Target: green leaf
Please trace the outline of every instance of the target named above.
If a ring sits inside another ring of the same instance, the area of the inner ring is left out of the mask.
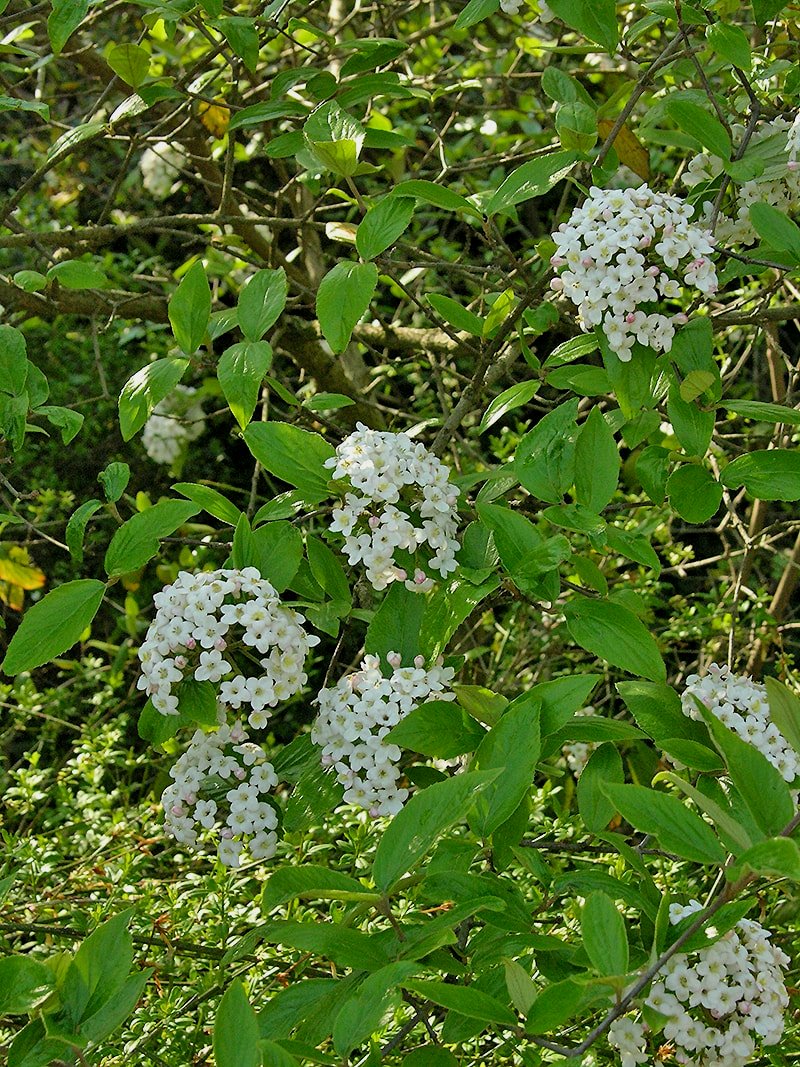
[[[353,330],[368,308],[377,284],[378,272],[374,263],[358,263],[347,261],[336,264],[321,281],[316,298],[316,310],[322,332],[334,352],[338,354],[344,351],[348,344]]]
[[[392,195],[386,197],[374,207],[369,210],[359,225],[356,232],[356,247],[359,254],[365,260],[373,259],[395,243],[408,227],[414,214],[415,198]]]
[[[77,290],[83,289],[102,288],[108,283],[108,279],[102,270],[91,262],[84,260],[67,260],[56,264],[47,271],[48,280],[55,281],[67,288]]]
[[[373,880],[380,890],[387,892],[396,881],[415,866],[432,846],[438,836],[450,827],[464,819],[471,803],[499,775],[498,771],[462,773],[432,785],[412,797],[385,831],[378,844],[373,864]]]
[[[765,681],[771,720],[783,736],[790,744],[796,753],[800,754],[800,697],[776,679],[768,676]]]
[[[101,500],[91,499],[75,510],[68,521],[65,532],[65,540],[73,560],[79,564],[83,562],[83,544],[86,526],[90,517],[102,507]]]
[[[101,1007],[93,1014],[81,1020],[79,1035],[83,1042],[95,1044],[106,1038],[118,1028],[133,1011],[141,996],[147,982],[153,972],[152,968],[130,975],[103,1003]]]
[[[1,669],[8,675],[15,675],[42,665],[67,651],[78,641],[97,613],[105,591],[105,583],[92,579],[81,579],[66,583],[52,590],[27,610],[8,647]]]
[[[122,986],[128,976],[133,960],[132,938],[127,928],[132,914],[132,909],[118,914],[99,925],[81,944],[68,966],[63,981],[58,984],[62,1010],[71,1023],[87,1020],[106,1004]]]
[[[517,447],[513,466],[514,472],[522,485],[532,496],[551,504],[561,503],[565,492],[572,486],[575,475],[575,443],[579,431],[576,422],[579,400],[573,399],[561,404],[542,418],[533,430],[523,436]]]
[[[786,500],[791,501],[800,499],[800,450],[776,449],[751,451],[729,463],[720,476],[723,486],[736,489],[743,486],[751,496],[766,500]]]
[[[60,54],[69,37],[85,18],[89,5],[89,0],[52,0],[52,10],[47,20],[47,30],[49,39],[55,55]]]
[[[710,827],[694,812],[689,809],[676,797],[637,785],[616,785],[608,783],[604,787],[607,795],[621,815],[638,830],[656,837],[664,849],[684,858],[701,864],[724,863],[726,854],[724,849]]]
[[[288,282],[283,268],[273,269],[264,269],[255,273],[241,291],[238,300],[238,322],[246,340],[253,342],[260,341],[264,335],[275,323],[285,308],[288,291]]]
[[[198,259],[183,278],[170,299],[168,307],[168,315],[176,342],[186,355],[192,355],[203,343],[209,323],[211,311],[211,294],[203,263]]]
[[[306,541],[306,551],[312,575],[327,595],[334,601],[351,601],[351,596],[350,586],[342,566],[337,557],[325,543],[318,538],[307,534]]]
[[[484,840],[512,815],[529,791],[541,750],[539,715],[540,707],[527,702],[516,706],[509,706],[498,722],[482,740],[475,753],[471,768],[480,771],[500,770],[500,774],[482,793],[475,804],[469,821],[470,829]]]
[[[499,9],[500,0],[470,0],[459,14],[454,26],[455,30],[465,29],[470,27],[485,19]]]
[[[40,406],[35,413],[44,415],[49,422],[60,430],[63,444],[68,444],[73,440],[80,430],[84,422],[84,417],[81,413],[65,407],[55,406]]]
[[[342,394],[328,393],[317,393],[310,399],[303,401],[303,407],[307,410],[314,412],[320,412],[340,409],[344,407],[352,406],[356,402],[350,397]]]
[[[679,466],[666,481],[666,490],[672,506],[679,515],[689,523],[704,523],[711,519],[716,513],[722,501],[723,489],[721,485],[705,467],[693,464]]]
[[[792,425],[800,425],[800,410],[779,404],[742,400],[727,400],[722,402],[725,409],[746,418],[769,423],[784,423]]]
[[[737,853],[750,847],[751,840],[745,828],[732,817],[729,812],[700,790],[674,772],[661,772],[660,777],[668,781],[690,798],[713,822],[721,836],[731,850]]]
[[[579,1010],[586,996],[584,987],[569,978],[547,986],[538,996],[527,1015],[525,1028],[528,1033],[540,1034],[555,1030]]]
[[[555,0],[549,5],[554,14],[568,26],[600,45],[606,51],[613,54],[616,50],[619,39],[618,23],[615,0]]]
[[[795,261],[800,262],[800,227],[783,212],[774,206],[763,203],[751,204],[749,211],[750,219],[757,233],[769,245],[777,250],[787,252],[793,257]]]
[[[585,951],[598,974],[613,976],[623,975],[627,972],[629,964],[629,950],[625,922],[611,898],[603,892],[595,892],[588,895],[581,914],[581,930]]]
[[[334,101],[328,101],[320,106],[309,116],[304,125],[303,132],[306,143],[322,167],[342,176],[352,176],[358,168],[358,160],[364,140],[365,132],[363,126]]]
[[[763,26],[768,22],[776,18],[787,6],[788,0],[752,0],[752,4],[754,16],[756,23]]]
[[[240,515],[235,531],[231,557],[233,566],[240,569],[254,565],[263,577],[272,584],[278,593],[282,592],[290,585],[299,568],[303,550],[301,533],[289,522],[284,520],[273,521],[252,531],[245,515]]]
[[[348,997],[337,1014],[333,1026],[333,1039],[335,1051],[347,1061],[349,1052],[368,1039],[370,1035],[381,1028],[381,1022],[390,1010],[399,1006],[401,1001],[400,983],[417,969],[417,965],[406,961],[398,961],[390,964],[369,975],[359,987],[355,994]]]
[[[557,108],[555,123],[561,145],[564,149],[580,152],[587,152],[594,146],[598,139],[598,133],[597,112],[595,107],[579,99],[562,104]]]
[[[252,417],[259,397],[263,380],[271,365],[273,355],[271,346],[266,341],[248,341],[232,345],[222,354],[218,366],[217,374],[223,393],[231,411],[242,430],[246,428]]]
[[[583,335],[579,335],[557,346],[545,360],[544,367],[559,367],[574,361],[597,350],[600,342],[595,332]]]
[[[148,77],[150,65],[150,55],[147,50],[135,44],[125,43],[116,46],[110,50],[106,57],[106,61],[111,69],[126,83],[134,88],[138,88]]]
[[[388,742],[432,758],[450,759],[468,752],[473,752],[486,735],[486,731],[458,705],[450,701],[432,700],[415,709],[389,731],[385,738]]]
[[[507,210],[517,204],[545,194],[570,173],[581,154],[574,151],[562,151],[528,161],[509,174],[489,200],[486,206],[486,214],[490,216]]]
[[[631,673],[658,682],[663,682],[666,677],[665,665],[652,634],[634,613],[621,605],[603,598],[591,599],[586,598],[573,600],[565,606],[567,626],[572,638],[583,648],[613,665]]]
[[[329,959],[339,966],[362,970],[376,971],[388,962],[386,951],[378,940],[366,933],[348,928],[344,924],[318,921],[300,922],[275,920],[266,924],[261,928],[265,938],[272,943],[289,946],[304,951],[310,951]]]
[[[795,882],[800,881],[800,849],[795,841],[788,838],[780,837],[767,839],[757,843],[737,857],[737,870],[746,866],[761,877],[786,877]]]
[[[447,582],[440,583],[428,598],[419,635],[421,653],[430,661],[434,660],[443,653],[451,637],[482,600],[496,590],[499,584],[499,578],[492,576],[478,586],[459,578],[452,578]]]
[[[458,1067],[458,1062],[450,1051],[440,1046],[429,1046],[416,1049],[411,1052],[403,1059],[401,1067]],[[499,3],[499,0],[492,0],[492,3]]]
[[[747,36],[740,26],[719,22],[708,28],[706,35],[707,42],[715,52],[732,65],[737,67],[746,72],[750,71],[752,62],[750,44]]]
[[[23,334],[15,328],[5,324],[0,324],[0,392],[7,393],[16,396],[24,393],[29,364],[27,358],[26,342]]]
[[[97,481],[102,485],[106,500],[110,502],[118,502],[128,485],[131,473],[129,465],[122,462],[113,462],[108,464],[104,470],[98,474]]]
[[[419,639],[422,620],[425,609],[425,598],[419,594],[406,589],[402,583],[396,581],[390,587],[384,599],[369,625],[365,640],[365,649],[368,654],[385,657],[388,652],[393,651],[400,654],[405,665],[410,665],[414,658],[419,652]]]
[[[695,402],[686,402],[681,396],[677,382],[673,382],[670,388],[667,406],[668,417],[673,426],[678,440],[688,456],[704,457],[710,444],[715,422],[715,412],[700,409]]]
[[[238,16],[219,18],[217,25],[230,45],[235,54],[241,58],[249,71],[254,72],[257,66],[259,53],[260,43],[257,29],[253,19],[248,17]]]
[[[334,449],[319,435],[285,423],[262,422],[249,425],[244,433],[245,442],[253,455],[269,473],[307,493],[321,497],[328,496],[329,473],[324,463],[335,455]]]
[[[494,398],[484,413],[479,426],[479,434],[484,432],[511,411],[515,410],[527,404],[537,392],[541,384],[539,381],[528,381],[513,385]]]
[[[732,148],[730,136],[720,121],[699,105],[686,100],[671,99],[667,103],[667,112],[679,129],[688,134],[713,154],[724,160],[730,160]]]
[[[0,1016],[25,1014],[31,1011],[51,994],[55,982],[54,972],[41,961],[23,955],[13,955],[0,959]]]
[[[666,486],[670,469],[669,450],[657,446],[646,446],[639,455],[636,461],[636,473],[645,491],[652,501],[658,504],[663,503],[666,495]]]
[[[575,446],[575,493],[577,501],[598,513],[608,504],[615,494],[621,466],[619,451],[613,433],[598,407],[594,407],[578,433]]]
[[[172,534],[190,518],[197,514],[198,508],[192,501],[164,500],[135,515],[124,523],[115,533],[109,545],[104,562],[105,571],[111,579],[141,568],[160,551],[160,539]]]
[[[267,913],[289,901],[298,899],[355,901],[362,898],[376,898],[378,895],[353,878],[329,867],[304,862],[301,867],[283,867],[271,874],[264,889],[262,897],[262,912]]]
[[[392,196],[416,198],[447,211],[463,211],[477,219],[481,219],[481,214],[478,210],[469,200],[447,187],[428,181],[415,179],[401,182],[392,189]]]
[[[577,794],[579,812],[589,832],[598,834],[604,832],[615,812],[614,806],[603,791],[603,784],[608,782],[621,784],[625,781],[621,756],[613,743],[607,742],[600,745],[591,755],[578,779]]]
[[[415,979],[402,983],[408,988],[426,1000],[473,1019],[506,1027],[513,1027],[517,1025],[517,1018],[511,1010],[493,997],[474,987],[419,979]]]
[[[227,989],[219,1005],[214,1026],[213,1044],[216,1067],[261,1067],[262,1060],[259,1048],[259,1028],[256,1015],[245,994],[241,981],[237,978]]]
[[[449,297],[439,294],[428,294],[427,300],[441,318],[458,330],[465,332],[478,337],[483,337],[484,319],[465,308],[461,304]]]
[[[119,418],[122,437],[124,441],[128,441],[142,428],[157,404],[167,396],[183,376],[188,366],[188,359],[164,358],[149,364],[134,374],[124,385],[119,398]]]
[[[741,739],[697,700],[697,706],[708,726],[714,742],[725,760],[731,778],[758,827],[767,836],[778,835],[792,819],[795,809],[789,788],[780,773],[757,748]]]
[[[199,485],[195,482],[177,482],[171,488],[196,504],[210,515],[229,526],[235,526],[243,514],[226,496],[207,485]]]

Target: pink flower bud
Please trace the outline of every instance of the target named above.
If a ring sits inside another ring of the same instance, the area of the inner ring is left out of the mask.
[[[647,275],[651,277],[657,277],[661,272],[659,266],[651,266],[647,271]]]
[[[419,568],[415,570],[414,576],[414,580],[415,584],[420,585],[424,584],[427,580],[427,575]]]
[[[187,661],[185,657],[181,655],[175,657],[175,666],[179,669],[183,669],[187,665]]]
[[[556,277],[550,281],[550,289],[555,292],[559,292],[563,290],[564,286],[563,282],[560,278]]]
[[[229,827],[224,827],[220,832],[220,837],[225,840],[231,840],[233,837],[233,830]]]
[[[787,164],[787,169],[792,172],[796,170],[800,167],[800,162],[796,161],[789,161]]]
[[[190,637],[186,642],[186,646],[189,650],[193,650],[196,646],[196,640]]]
[[[222,652],[227,648],[227,643],[224,638],[221,637],[216,640],[214,647],[217,651]]]
[[[685,325],[688,321],[688,316],[682,313],[679,313],[673,317],[673,322],[679,325]]]
[[[634,313],[630,313],[626,315],[625,320],[628,324],[632,324],[636,321],[636,317]]]
[[[246,776],[246,771],[242,767],[237,767],[233,772],[235,777],[240,781],[244,780]]]
[[[392,668],[397,669],[401,667],[402,663],[402,658],[400,654],[396,652],[389,652],[386,657],[388,663]]]
[[[405,581],[407,577],[407,571],[402,568],[395,568],[395,576],[397,580],[401,581]]]
[[[425,664],[425,659],[423,655],[419,655],[414,658],[414,666],[419,669],[424,668]]]
[[[380,517],[375,515],[369,517],[368,523],[371,529],[376,529],[380,524]]]
[[[369,815],[373,818],[379,817],[379,811],[377,807],[373,807],[369,809]]]
[[[650,246],[652,242],[652,237],[646,235],[646,236],[642,237],[638,244],[638,248],[646,248]]]
[[[177,804],[172,806],[170,810],[173,815],[177,817],[181,817],[184,813],[184,808],[180,805]]]
[[[584,257],[581,262],[584,267],[590,267],[594,265],[594,260],[590,257]]]

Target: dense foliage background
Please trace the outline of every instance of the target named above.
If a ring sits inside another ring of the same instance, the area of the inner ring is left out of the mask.
[[[800,750],[798,683],[800,248],[798,6],[777,0],[622,3],[606,0],[351,4],[199,0],[0,0],[0,601],[3,623],[0,915],[0,1055],[13,1067],[63,1063],[290,1067],[302,1063],[421,1066],[620,1062],[618,1016],[632,1019],[676,953],[706,952],[746,914],[788,955],[782,1039],[740,1061],[783,1064],[798,1061],[796,783],[766,760],[762,732],[749,745],[685,696],[688,678],[716,663],[766,683],[770,716],[787,751]],[[254,731],[276,770],[277,855],[231,868],[168,837],[159,799],[195,728],[215,726],[213,679],[182,691],[180,716],[161,717],[137,685],[155,595],[178,574],[255,566],[319,639],[305,662],[306,680]],[[421,591],[369,581],[330,522],[350,485],[324,463],[358,426],[408,435],[444,461],[459,492],[457,569],[441,575],[419,558]],[[422,704],[400,725],[401,781],[412,797],[394,819],[348,803],[310,736],[319,694],[370,655],[453,668],[455,700]],[[655,193],[640,211],[669,239],[656,209],[676,195],[712,250],[695,256],[643,243],[611,292],[622,302],[656,254],[681,283],[642,303],[668,337],[647,336],[639,319],[593,320],[603,256],[566,230],[572,260],[552,236],[597,202],[597,243],[620,227],[617,194],[645,184]],[[739,1062],[733,1055],[693,1059],[648,1006],[649,1053],[622,1049],[622,1062]],[[676,927],[668,907],[697,899],[706,908]],[[587,302],[571,301],[569,272],[589,271]]]

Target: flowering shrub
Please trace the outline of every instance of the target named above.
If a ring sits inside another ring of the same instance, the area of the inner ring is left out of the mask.
[[[800,1048],[795,901],[800,875],[800,693],[798,628],[800,83],[794,6],[783,1],[449,0],[372,6],[226,0],[137,0],[136,4],[0,1],[3,64],[0,219],[0,738],[5,856],[0,873],[0,1060],[10,1066],[213,1067],[507,1067],[790,1063]]]

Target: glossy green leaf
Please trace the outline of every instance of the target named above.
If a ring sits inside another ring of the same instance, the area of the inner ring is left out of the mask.
[[[378,888],[385,892],[401,877],[414,868],[443,832],[465,818],[470,806],[490,783],[494,781],[500,772],[493,770],[462,773],[432,785],[413,796],[385,831],[378,844],[373,864],[373,879]]]
[[[275,324],[285,307],[288,291],[288,282],[283,268],[273,269],[262,269],[251,277],[239,294],[238,303],[238,323],[247,341],[254,342],[261,341],[265,333]]]
[[[198,259],[182,279],[169,301],[168,310],[169,319],[177,345],[187,355],[191,355],[199,349],[205,338],[211,314],[211,294],[203,263]]]
[[[141,568],[160,551],[160,539],[171,535],[190,518],[197,514],[198,508],[193,502],[174,500],[164,500],[128,519],[115,533],[109,545],[104,562],[105,571],[111,579]]]
[[[624,920],[611,898],[602,892],[595,892],[588,895],[581,914],[581,931],[585,950],[596,971],[602,975],[623,975],[627,972],[629,963],[628,939]]]
[[[601,46],[606,51],[613,54],[616,50],[619,39],[619,34],[616,4],[613,0],[555,0],[549,6],[556,16],[562,20],[565,24]]]
[[[473,770],[487,771],[500,770],[500,776],[486,788],[476,802],[469,820],[472,831],[485,839],[513,814],[530,788],[541,749],[539,718],[539,707],[529,702],[508,708],[498,722],[482,740],[476,751],[471,766]]]
[[[245,442],[253,455],[269,473],[304,492],[328,496],[329,471],[324,463],[335,455],[335,451],[321,436],[285,423],[262,422],[250,424],[244,432]]]
[[[724,486],[735,489],[744,487],[751,496],[766,500],[785,500],[792,501],[800,499],[800,449],[755,450],[739,457],[727,465],[722,472],[721,481]]]
[[[414,214],[415,198],[394,195],[386,197],[367,212],[356,231],[356,247],[359,254],[364,260],[371,260],[392,246],[408,227]]]
[[[579,153],[572,151],[562,151],[534,159],[523,164],[506,177],[486,205],[486,213],[490,216],[505,211],[519,203],[545,194],[570,173],[579,157]]]
[[[272,363],[272,348],[266,341],[247,341],[229,347],[221,356],[217,371],[219,382],[228,405],[238,424],[244,430],[253,416],[260,394],[263,381]]]
[[[256,1014],[248,1000],[240,980],[236,979],[231,983],[220,1002],[215,1021],[213,1040],[214,1055],[217,1067],[261,1067],[262,1061],[259,1045],[259,1029]]]
[[[719,120],[703,107],[686,100],[671,99],[667,104],[667,112],[679,128],[695,139],[710,152],[723,160],[730,160],[732,149],[730,135]]]
[[[106,588],[103,582],[92,579],[79,579],[56,587],[26,611],[10,642],[1,668],[8,676],[31,670],[66,652],[78,641],[97,613]]]
[[[656,643],[650,631],[633,612],[621,605],[603,598],[592,599],[582,598],[573,600],[565,606],[567,626],[572,637],[581,647],[611,664],[636,675],[658,682],[665,681],[666,669]]]
[[[378,271],[373,263],[348,262],[337,263],[322,279],[317,293],[316,310],[322,332],[334,352],[341,353],[347,347],[354,328],[368,309],[378,281]]]
[[[704,523],[711,519],[716,513],[722,501],[723,489],[707,468],[694,464],[679,466],[666,481],[666,490],[672,506],[679,515],[689,523]]]
[[[147,365],[133,375],[124,385],[119,398],[119,417],[121,434],[124,441],[128,441],[142,428],[157,404],[167,396],[183,376],[188,366],[188,359],[163,358]]]
[[[722,864],[725,860],[725,850],[709,826],[696,814],[675,797],[655,790],[636,785],[616,785],[608,783],[605,787],[605,792],[621,815],[638,830],[656,837],[664,849],[677,855],[701,864]]]

